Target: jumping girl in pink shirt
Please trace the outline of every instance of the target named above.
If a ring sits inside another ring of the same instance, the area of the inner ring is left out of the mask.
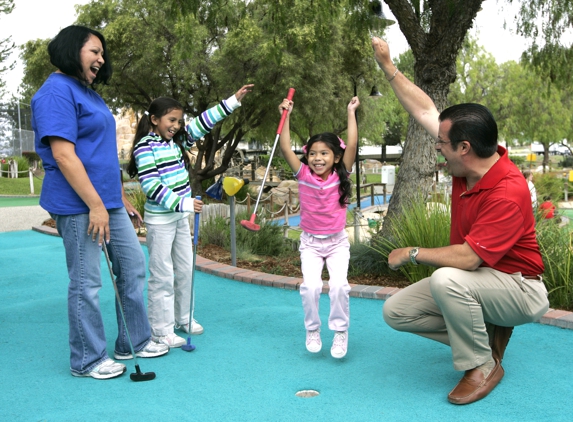
[[[280,144],[283,155],[299,182],[299,198],[301,210],[301,227],[303,231],[300,240],[301,267],[303,275],[303,282],[299,288],[305,316],[306,340],[306,347],[309,352],[318,353],[322,347],[320,333],[319,300],[323,285],[322,272],[325,261],[329,272],[330,302],[329,329],[335,332],[331,353],[334,358],[343,358],[347,353],[349,318],[349,295],[350,287],[347,280],[347,273],[350,255],[348,238],[345,230],[347,205],[351,195],[351,183],[348,177],[355,159],[357,144],[357,127],[355,112],[360,103],[358,97],[353,97],[348,106],[347,146],[335,133],[324,133],[312,136],[303,148],[304,156],[301,161],[291,149],[289,119],[294,103],[285,98],[279,107],[280,112],[284,109],[289,111],[280,138]]]

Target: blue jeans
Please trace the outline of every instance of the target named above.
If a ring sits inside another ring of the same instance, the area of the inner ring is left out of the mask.
[[[51,214],[63,239],[70,282],[68,289],[68,304],[70,361],[71,371],[78,374],[83,374],[90,371],[108,358],[103,321],[99,304],[99,291],[102,286],[102,271],[109,284],[109,270],[101,267],[102,259],[106,267],[101,247],[87,234],[89,223],[89,214],[65,215]],[[125,208],[109,209],[110,242],[107,246],[133,347],[136,352],[144,348],[150,340],[150,329],[143,299],[143,290],[145,282],[145,257]],[[118,305],[116,300],[116,313],[118,328],[118,336],[115,343],[115,353],[127,355],[131,353]]]

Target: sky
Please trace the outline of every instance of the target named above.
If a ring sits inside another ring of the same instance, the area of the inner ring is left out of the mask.
[[[0,15],[0,40],[11,36],[17,46],[21,45],[30,40],[52,38],[63,28],[74,23],[76,17],[74,5],[79,4],[87,4],[91,0],[15,0],[15,7],[12,13],[8,15]],[[528,44],[524,38],[516,35],[509,30],[503,28],[505,20],[510,28],[514,27],[515,6],[511,8],[502,0],[485,0],[475,22],[471,32],[482,46],[495,57],[498,64],[511,60],[519,60],[522,52],[527,48]],[[400,31],[397,24],[388,28],[386,39],[389,44],[391,53],[394,58],[408,49],[407,43]],[[16,93],[23,76],[23,67],[19,58],[18,49],[12,56],[9,62],[16,60],[18,64],[14,70],[4,75],[7,85],[8,99],[11,93]],[[388,18],[393,17],[383,2],[383,10]],[[503,5],[503,12],[499,11]]]

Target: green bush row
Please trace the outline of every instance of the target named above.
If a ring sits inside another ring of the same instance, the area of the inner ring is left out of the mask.
[[[18,178],[28,178],[29,174],[28,172],[30,167],[30,163],[26,157],[17,156],[7,157],[0,161],[0,167],[2,171],[2,177],[8,177],[9,165],[10,160],[15,160],[18,165]]]

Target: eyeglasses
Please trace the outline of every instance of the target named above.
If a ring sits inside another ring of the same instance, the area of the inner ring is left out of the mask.
[[[440,139],[436,139],[438,140],[435,140],[435,146],[440,146],[444,144],[450,143],[453,141],[445,141]]]
[[[463,140],[458,140],[454,141],[454,140],[445,141],[438,138],[438,139],[434,141],[436,147],[445,144],[452,143],[456,143],[456,144],[462,141]]]

